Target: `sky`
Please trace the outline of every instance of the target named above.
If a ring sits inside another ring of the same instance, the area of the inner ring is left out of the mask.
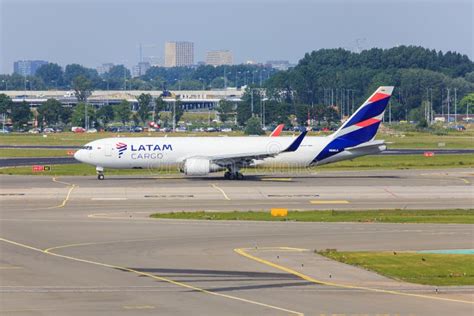
[[[143,44],[143,56],[153,56],[163,61],[165,41],[191,41],[195,43],[195,62],[203,61],[207,50],[227,49],[233,51],[235,63],[241,63],[250,60],[261,62],[269,60],[288,60],[294,64],[308,52],[324,48],[344,48],[355,51],[374,47],[387,48],[399,45],[416,45],[443,51],[457,51],[474,59],[473,28],[473,0],[326,0],[239,0],[63,0],[0,0],[0,73],[12,73],[14,61],[22,59],[39,59],[57,63],[63,66],[72,63],[78,63],[88,67],[95,67],[106,62],[132,66],[139,61],[139,44]]]

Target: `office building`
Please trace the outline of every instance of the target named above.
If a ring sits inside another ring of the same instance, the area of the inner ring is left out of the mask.
[[[96,69],[99,75],[102,75],[110,71],[111,68],[115,66],[114,65],[113,63],[103,63],[103,64],[97,67]]]
[[[140,62],[132,68],[132,76],[135,77],[139,77],[145,75],[146,72],[151,66],[149,62]]]
[[[278,70],[283,70],[281,71],[287,70],[292,66],[289,62],[288,60],[271,60],[266,62],[266,64],[270,66],[272,68]]]
[[[211,51],[207,52],[206,57],[206,64],[209,65],[217,66],[226,65],[232,65],[233,63],[233,55],[231,51],[227,50],[217,50],[215,51]]]
[[[23,76],[30,76],[35,75],[37,69],[44,65],[48,64],[48,62],[43,60],[20,60],[14,62],[14,73],[19,74]]]
[[[190,42],[165,42],[165,67],[173,67],[186,66],[190,66],[194,64],[194,43]]]

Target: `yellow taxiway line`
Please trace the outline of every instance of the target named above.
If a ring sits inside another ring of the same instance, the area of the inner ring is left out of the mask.
[[[310,203],[313,204],[349,204],[349,201],[345,200],[310,200]]]
[[[217,190],[220,191],[226,200],[231,200],[227,195],[223,189],[219,187],[215,184],[212,184],[212,187]]]
[[[252,260],[296,276],[302,279],[316,284],[323,285],[332,286],[341,288],[363,290],[373,292],[420,298],[427,299],[460,303],[474,304],[474,302],[470,301],[447,298],[433,296],[420,294],[410,293],[401,292],[393,290],[388,290],[347,284],[343,284],[319,280],[289,268],[272,262],[250,254],[249,255],[248,251],[253,250],[258,250],[261,248],[237,248],[233,250],[240,255]],[[278,247],[266,247],[267,250],[272,248],[277,249],[284,251],[290,249],[297,249],[302,250],[298,248]]]
[[[64,200],[63,199],[62,203],[56,206],[48,207],[48,209],[61,208],[65,206],[69,200],[71,194],[74,189],[75,189],[76,185],[74,184],[69,183],[57,180],[56,176],[55,178],[54,176],[52,179],[53,182],[63,184],[69,186],[69,189]]]
[[[125,267],[89,260],[88,260],[60,254],[50,251],[54,249],[72,247],[80,244],[75,244],[59,246],[46,249],[45,250],[10,240],[4,238],[0,238],[1,241],[20,247],[45,254],[73,261],[90,264],[103,267],[116,269],[131,272],[141,276],[145,276],[157,280],[169,283],[178,286],[193,290],[198,292],[220,297],[229,299],[262,307],[295,315],[304,315],[303,313],[264,303],[231,295],[215,292],[201,288],[185,283],[177,281],[150,273],[137,270]],[[90,245],[95,243],[86,243]]]

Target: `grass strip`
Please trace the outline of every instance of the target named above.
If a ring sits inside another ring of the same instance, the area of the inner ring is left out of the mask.
[[[211,212],[200,211],[198,212],[184,212],[156,213],[151,215],[152,218],[183,219],[206,220],[242,220],[265,221],[286,221],[309,222],[356,222],[379,223],[446,223],[469,224],[474,224],[474,209],[465,210],[455,209],[453,210],[391,210],[357,211],[289,211],[287,217],[275,217],[271,216],[270,212],[256,211]]]
[[[317,253],[340,262],[360,267],[367,270],[373,271],[390,278],[407,282],[428,285],[446,286],[465,285],[474,285],[474,255],[446,254],[426,254],[406,252],[342,252],[328,249]]]
[[[68,157],[68,150],[64,149],[24,149],[9,148],[5,149],[0,149],[0,157],[5,158],[20,158],[39,157],[43,158],[44,157]]]
[[[368,156],[349,161],[345,161],[316,167],[306,168],[271,167],[259,168],[249,168],[241,171],[246,175],[268,173],[285,173],[290,177],[294,175],[302,175],[314,172],[321,171],[368,170],[392,170],[415,169],[435,169],[458,168],[470,168],[474,167],[474,155],[468,154],[461,154],[459,155],[439,155],[432,157],[425,157],[421,155],[387,156],[380,155],[376,156]],[[96,174],[95,167],[84,164],[67,164],[65,165],[53,165],[51,171],[47,173],[33,173],[30,166],[20,167],[9,167],[0,169],[0,174],[15,175],[53,175],[60,176],[64,175],[73,176],[88,176]],[[155,169],[120,170],[106,169],[105,175],[135,175],[176,174],[179,169],[171,167],[165,169],[153,168]],[[38,152],[38,150],[31,150],[32,154]],[[58,154],[63,151],[58,150]]]

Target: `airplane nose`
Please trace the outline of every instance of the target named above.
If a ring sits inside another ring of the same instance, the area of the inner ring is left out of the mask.
[[[74,155],[74,158],[79,161],[82,162],[83,160],[81,159],[83,155],[83,150],[81,149],[77,151],[76,151]]]

